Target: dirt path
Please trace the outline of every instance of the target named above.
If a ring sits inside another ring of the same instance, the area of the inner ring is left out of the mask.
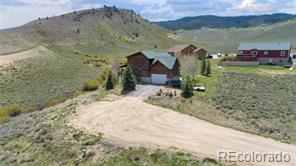
[[[142,97],[138,97],[135,92],[132,96],[123,97],[114,101],[105,101],[94,103],[80,107],[76,114],[71,117],[69,121],[70,125],[83,130],[94,133],[103,133],[104,137],[113,141],[124,144],[128,146],[140,146],[168,148],[175,147],[182,150],[191,152],[199,156],[205,157],[212,157],[217,158],[217,152],[224,150],[230,150],[240,152],[283,152],[291,154],[291,161],[284,164],[296,166],[296,146],[278,142],[274,140],[215,125],[205,121],[179,113],[174,111],[144,103]],[[148,87],[148,88],[141,87],[140,89],[146,89],[147,94],[154,92],[157,88]],[[255,165],[266,165],[261,163]],[[278,163],[273,165],[282,165]]]
[[[25,51],[17,53],[15,53],[7,55],[0,56],[0,66],[9,65],[13,64],[18,61],[42,55],[40,53],[41,50],[46,49],[42,47],[38,47],[36,48],[35,48]]]

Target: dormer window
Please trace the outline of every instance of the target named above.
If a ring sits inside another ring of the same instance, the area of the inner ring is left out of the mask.
[[[257,51],[251,51],[251,55],[255,56],[259,53]]]
[[[152,65],[152,64],[154,60],[155,59],[149,59],[149,63],[148,61],[149,64],[147,65]]]
[[[285,51],[281,51],[281,56],[285,56],[286,54],[286,52]]]

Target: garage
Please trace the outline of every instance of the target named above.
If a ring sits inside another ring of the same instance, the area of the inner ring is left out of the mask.
[[[151,74],[152,84],[165,84],[165,83],[167,80],[167,74]]]

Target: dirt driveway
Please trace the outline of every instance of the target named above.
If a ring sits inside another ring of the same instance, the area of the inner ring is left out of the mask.
[[[284,164],[296,166],[296,146],[282,143],[273,140],[223,127],[167,109],[145,103],[143,99],[156,91],[160,87],[148,86],[140,86],[138,90],[129,96],[114,99],[114,101],[105,101],[94,103],[80,107],[76,114],[69,118],[70,125],[79,129],[96,134],[101,132],[105,138],[115,142],[129,146],[143,146],[155,148],[157,147],[164,148],[170,148],[175,147],[181,150],[190,152],[202,157],[212,157],[217,158],[217,152],[224,150],[229,150],[248,153],[255,152],[283,152],[291,154],[291,161]],[[277,163],[273,165],[283,165]],[[256,165],[265,165],[256,163]]]

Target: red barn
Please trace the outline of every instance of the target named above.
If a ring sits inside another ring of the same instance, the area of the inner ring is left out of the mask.
[[[278,65],[283,66],[292,64],[292,60],[290,56],[291,46],[291,42],[265,42],[249,43],[245,42],[240,44],[237,55],[238,60],[243,61],[259,61],[260,65]]]

